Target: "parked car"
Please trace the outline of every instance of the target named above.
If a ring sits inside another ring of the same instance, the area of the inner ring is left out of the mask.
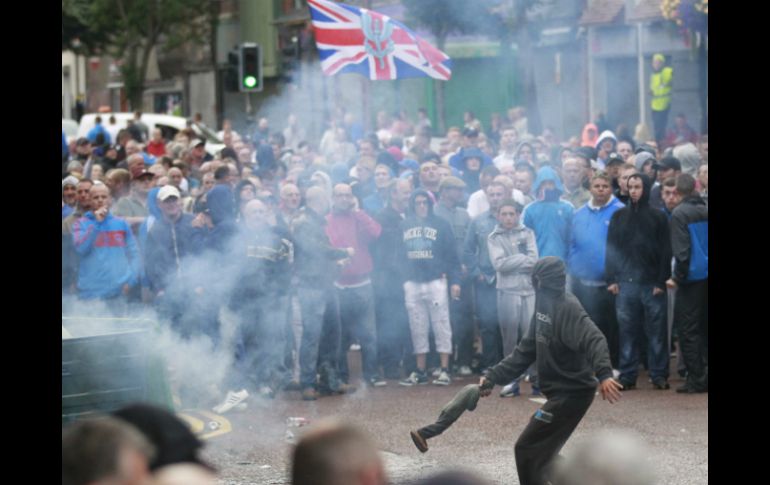
[[[72,140],[77,136],[78,128],[78,124],[76,120],[70,119],[62,119],[62,129],[68,141]]]
[[[142,115],[141,121],[146,124],[150,132],[156,128],[160,128],[164,138],[169,141],[180,131],[188,127],[188,120],[183,117],[160,114],[147,113]],[[95,124],[94,120],[99,115],[102,119],[102,125],[106,127],[110,116],[115,116],[117,126],[121,129],[126,128],[128,121],[134,119],[134,113],[92,113],[83,115],[77,130],[77,138],[85,137]],[[206,141],[206,152],[215,157],[225,146],[221,139],[210,129],[204,125],[189,120],[191,127],[198,137]]]

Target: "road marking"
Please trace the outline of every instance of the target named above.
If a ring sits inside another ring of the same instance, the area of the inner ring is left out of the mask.
[[[548,399],[540,397],[536,397],[534,398],[529,398],[530,401],[540,404],[544,404],[548,401],[546,400]]]
[[[178,416],[189,424],[192,431],[199,439],[205,440],[228,433],[232,431],[232,427],[229,421],[225,417],[203,410],[186,409],[178,413]]]

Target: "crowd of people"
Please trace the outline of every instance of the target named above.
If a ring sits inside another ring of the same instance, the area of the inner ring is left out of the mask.
[[[568,286],[607,339],[613,370],[626,391],[635,387],[640,363],[647,367],[655,389],[668,389],[670,352],[678,340],[679,372],[688,379],[678,392],[705,392],[708,388],[707,332],[708,252],[708,140],[687,135],[687,120],[680,114],[668,137],[655,142],[641,125],[633,137],[624,125],[613,131],[588,122],[581,135],[560,143],[548,128],[539,136],[528,133],[525,111],[516,107],[484,127],[469,110],[463,126],[450,127],[437,141],[423,110],[415,123],[403,114],[378,113],[376,129],[368,133],[352,114],[336,110],[320,140],[309,139],[300,119],[291,115],[284,130],[273,130],[264,117],[252,133],[238,134],[227,120],[219,134],[227,147],[212,155],[190,127],[165,140],[159,129],[150,133],[138,112],[128,127],[110,134],[99,118],[89,136],[62,144],[62,297],[104,301],[116,316],[150,305],[163,323],[184,338],[206,336],[214,349],[222,348],[222,314],[232,314],[237,322],[232,344],[233,364],[223,385],[228,392],[214,410],[225,414],[254,393],[270,398],[282,390],[299,390],[304,400],[353,392],[346,351],[354,345],[360,347],[364,386],[450,384],[453,377],[481,374],[511,353],[527,332],[536,309],[531,270],[541,257],[556,256],[567,265]],[[540,394],[537,370],[533,365],[502,388],[501,396],[519,396],[522,381],[530,381],[532,394]]]

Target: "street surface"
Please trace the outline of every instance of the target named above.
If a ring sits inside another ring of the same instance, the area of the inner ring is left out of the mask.
[[[199,428],[207,425],[206,418],[218,422],[201,433],[207,444],[203,455],[220,470],[220,485],[275,484],[290,484],[291,441],[303,433],[308,427],[287,427],[287,417],[305,417],[312,423],[324,417],[336,417],[365,428],[379,445],[391,484],[410,484],[443,470],[453,468],[466,468],[498,484],[518,484],[513,447],[515,441],[540,403],[532,401],[529,384],[522,382],[522,397],[499,398],[499,385],[490,397],[481,399],[475,411],[466,413],[445,433],[429,441],[430,450],[423,455],[416,449],[409,436],[409,431],[431,423],[438,417],[439,410],[466,384],[479,382],[476,376],[463,379],[456,378],[448,388],[429,384],[410,388],[399,386],[395,380],[380,388],[360,388],[353,395],[328,397],[312,402],[302,402],[299,391],[281,392],[272,402],[251,396],[246,411],[231,411],[222,418],[206,410],[188,412],[189,416],[198,416]],[[647,373],[641,372],[636,389],[623,393],[621,402],[611,405],[598,396],[562,452],[565,456],[576,443],[604,429],[626,429],[638,434],[650,448],[649,464],[658,474],[658,483],[672,485],[700,485],[708,482],[708,394],[680,395],[673,390],[683,382],[677,375],[670,379],[671,389],[664,391],[654,390],[648,380]],[[355,372],[359,358],[356,352],[351,352],[351,372]]]

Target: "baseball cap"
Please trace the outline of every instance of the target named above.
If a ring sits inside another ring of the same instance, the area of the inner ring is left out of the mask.
[[[157,198],[160,202],[164,201],[170,197],[174,197],[181,198],[181,196],[177,188],[171,185],[164,185],[158,193]]]
[[[611,152],[609,155],[605,165],[608,166],[612,164],[621,164],[625,163],[625,162],[622,156],[615,152]]]
[[[672,169],[677,171],[681,171],[681,162],[677,158],[673,157],[665,157],[659,162],[653,164],[653,168],[658,170],[662,169],[663,170],[667,170]]]

